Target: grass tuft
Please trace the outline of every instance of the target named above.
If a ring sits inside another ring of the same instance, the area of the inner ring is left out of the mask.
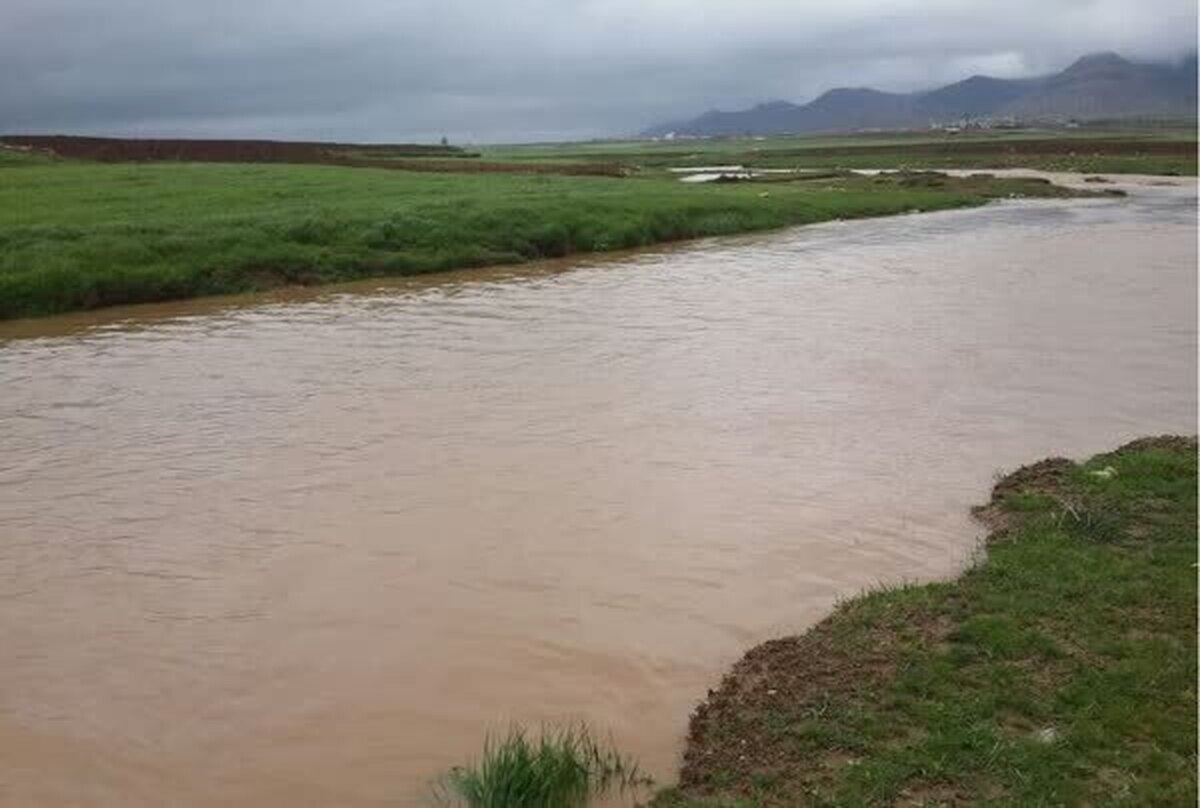
[[[435,786],[435,795],[441,804],[463,806],[467,808],[578,808],[614,789],[624,791],[649,786],[652,781],[640,772],[636,763],[618,752],[610,744],[597,740],[583,724],[559,729],[545,728],[536,738],[520,727],[512,727],[505,735],[487,738],[481,760],[476,763],[451,769]]]

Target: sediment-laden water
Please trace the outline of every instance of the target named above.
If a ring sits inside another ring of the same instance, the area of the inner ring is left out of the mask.
[[[1000,471],[1049,454],[1085,456],[1146,432],[1193,431],[1196,408],[1196,184],[1133,182],[1128,200],[1013,202],[975,210],[825,225],[572,263],[99,313],[0,326],[0,804],[11,805],[356,805],[417,803],[438,770],[476,754],[487,731],[509,722],[587,718],[664,779],[672,777],[689,710],[749,644],[812,624],[839,598],[876,584],[951,575],[970,559],[980,529],[967,516]]]

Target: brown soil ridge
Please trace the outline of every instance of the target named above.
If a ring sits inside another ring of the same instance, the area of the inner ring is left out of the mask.
[[[583,176],[625,176],[625,170],[619,165],[601,162],[559,164],[511,163],[478,160],[478,155],[453,146],[417,144],[367,144],[239,139],[141,139],[43,135],[12,135],[0,137],[0,145],[35,150],[52,156],[101,162],[218,162],[311,164],[446,173],[523,173]]]
[[[144,161],[149,160],[261,162],[315,162],[358,154],[365,156],[450,157],[477,157],[458,147],[420,144],[354,144],[334,142],[280,141],[261,139],[160,139],[120,138],[50,135],[12,135],[0,137],[0,143],[42,150],[64,157],[110,162]]]
[[[1151,449],[1161,449],[1184,452],[1196,452],[1198,448],[1197,436],[1162,435],[1140,438],[1123,445],[1110,454],[1120,454]]]
[[[869,698],[897,674],[900,646],[910,648],[935,645],[944,641],[954,628],[950,621],[929,612],[914,611],[906,616],[903,632],[891,625],[878,625],[857,639],[852,654],[847,655],[841,622],[855,606],[849,603],[801,635],[770,640],[748,651],[692,715],[679,780],[680,792],[693,796],[710,796],[725,792],[729,772],[737,772],[742,783],[779,778],[802,782],[808,792],[820,790],[841,767],[854,764],[852,755],[832,748],[817,756],[808,755],[800,762],[784,740],[763,731],[782,710],[794,721],[819,718],[831,705],[852,703]]]

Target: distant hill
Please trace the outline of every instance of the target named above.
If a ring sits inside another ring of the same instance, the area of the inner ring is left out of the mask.
[[[993,119],[1044,120],[1052,118],[1104,119],[1146,116],[1195,116],[1197,109],[1197,62],[1195,54],[1177,64],[1151,64],[1132,62],[1114,53],[1099,53],[1084,56],[1058,74],[1036,78],[1011,80],[978,75],[937,89],[913,93],[891,93],[865,88],[837,88],[804,105],[775,100],[740,112],[709,111],[691,120],[657,125],[643,132],[644,136],[684,135],[703,136],[925,127],[935,122],[949,123],[965,119]]]

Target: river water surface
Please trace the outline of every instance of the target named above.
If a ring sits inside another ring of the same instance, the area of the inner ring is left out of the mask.
[[[607,731],[657,776],[672,778],[690,708],[751,643],[811,625],[837,600],[873,584],[951,575],[970,559],[980,532],[967,509],[986,498],[995,473],[1050,454],[1087,455],[1145,433],[1194,430],[1196,403],[1196,184],[1135,181],[1128,200],[1012,202],[975,210],[816,226],[567,264],[134,309],[0,326],[0,801],[6,805],[356,805],[420,803],[435,773],[476,753],[489,728],[578,716]]]

